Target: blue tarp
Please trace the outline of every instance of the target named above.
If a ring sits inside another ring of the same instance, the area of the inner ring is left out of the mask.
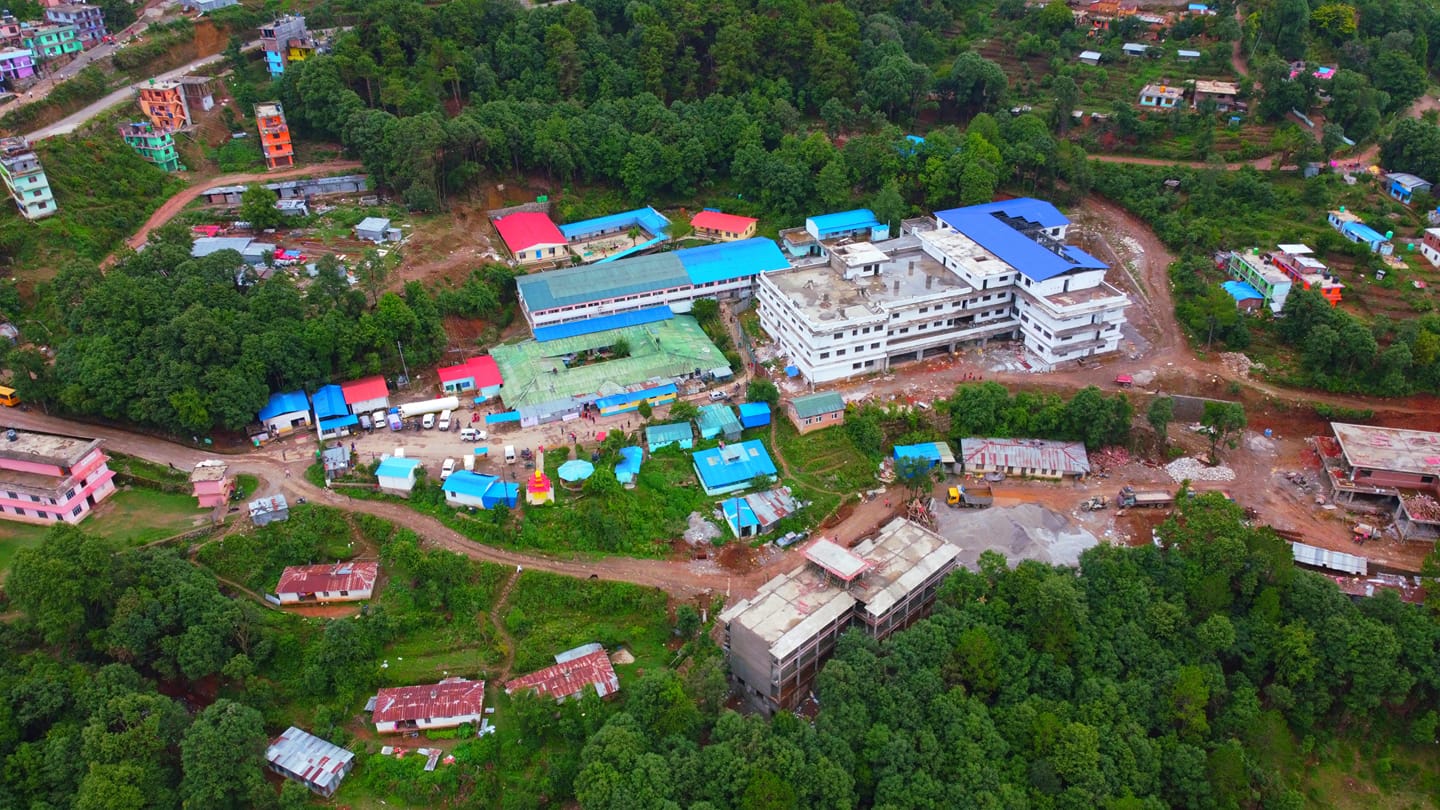
[[[1222,284],[1222,288],[1238,302],[1248,300],[1259,299],[1263,300],[1264,296],[1256,289],[1251,285],[1245,282],[1235,281],[1227,281]]]
[[[343,389],[338,385],[331,384],[321,387],[310,399],[316,418],[324,422],[327,418],[347,414],[349,410],[344,399]]]
[[[1032,280],[1040,282],[1076,269],[1105,269],[1107,265],[1074,246],[1062,246],[1059,255],[1017,228],[1035,226],[1050,228],[1066,224],[1070,221],[1051,204],[1038,200],[1027,198],[937,212],[936,217],[965,235]]]
[[[286,393],[276,393],[271,395],[267,404],[258,414],[259,420],[263,422],[283,414],[298,412],[308,412],[309,408],[308,401],[303,391],[295,391]]]
[[[743,427],[750,428],[769,424],[771,411],[768,403],[758,402],[752,403],[743,403],[738,406],[740,421]]]
[[[666,232],[670,225],[670,221],[652,207],[642,208],[559,226],[560,231],[569,241],[608,231],[625,230],[632,226],[638,226],[653,234]]]
[[[807,231],[812,225],[821,238],[827,238],[827,234],[839,233],[879,227],[880,223],[873,212],[868,209],[856,209],[854,210],[821,215],[807,218]]]
[[[538,327],[534,330],[535,341],[544,342],[668,320],[675,316],[668,304],[644,309],[548,326]]]
[[[512,411],[485,415],[485,423],[490,424],[513,422],[517,422],[521,421],[521,414],[517,411]]]
[[[737,241],[720,243],[676,251],[674,255],[679,258],[692,283],[698,285],[714,282],[754,276],[764,272],[785,269],[791,266],[773,240],[758,237]]]
[[[800,373],[799,367],[792,365],[787,365],[784,369],[786,376],[792,378],[798,376]]]
[[[623,484],[632,482],[640,470],[643,459],[643,449],[637,446],[628,446],[620,449],[621,459],[615,466],[615,474],[618,481]]]

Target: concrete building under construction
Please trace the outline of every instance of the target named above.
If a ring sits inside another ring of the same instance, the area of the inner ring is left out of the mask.
[[[725,648],[735,683],[746,699],[767,714],[797,708],[811,690],[816,675],[832,652],[841,633],[852,627],[881,640],[928,614],[940,582],[955,568],[960,550],[939,535],[909,520],[895,519],[874,536],[850,550],[821,537],[804,549],[807,563],[764,584],[754,596],[737,602],[721,614]]]

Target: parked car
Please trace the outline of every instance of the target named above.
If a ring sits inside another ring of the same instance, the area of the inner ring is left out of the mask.
[[[422,419],[422,424],[424,429],[430,429],[435,426],[436,418],[434,413],[426,413]]]
[[[451,427],[451,411],[447,409],[440,414],[438,426],[440,431],[448,431]]]
[[[467,427],[460,430],[460,437],[462,441],[466,441],[479,442],[487,440],[487,432],[479,429]]]
[[[727,399],[728,395],[722,391],[717,390],[709,392],[709,398],[712,402],[717,401],[721,401]]]
[[[453,473],[455,466],[455,460],[452,458],[446,458],[443,462],[441,470],[440,478],[442,481],[449,477]]]
[[[373,425],[377,430],[386,424],[386,411],[382,410],[376,410],[370,417]]]
[[[367,414],[360,414],[358,417],[358,422],[361,429],[368,431],[372,429],[372,422],[370,416]]]

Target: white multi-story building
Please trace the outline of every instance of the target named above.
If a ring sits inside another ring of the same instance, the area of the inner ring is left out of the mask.
[[[904,236],[880,242],[831,245],[828,263],[756,276],[760,320],[787,357],[814,383],[888,369],[895,364],[951,352],[964,343],[1019,337],[1043,363],[1056,363],[1117,350],[1128,296],[1104,281],[1106,265],[1063,241],[1070,222],[1052,205],[1032,198],[937,212],[933,222],[907,223]]]

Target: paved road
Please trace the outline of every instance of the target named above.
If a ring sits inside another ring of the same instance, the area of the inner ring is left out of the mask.
[[[86,122],[109,109],[120,105],[134,98],[137,89],[146,82],[139,82],[114,92],[71,115],[59,121],[25,135],[31,142],[48,137],[72,133]],[[154,77],[156,81],[174,79],[185,75],[201,67],[222,61],[225,55],[221,53],[195,60],[185,65]],[[245,46],[244,50],[252,50],[260,46],[257,40]]]

